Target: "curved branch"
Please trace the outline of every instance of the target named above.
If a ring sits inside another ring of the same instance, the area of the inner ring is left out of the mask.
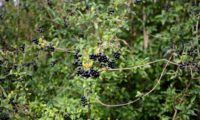
[[[112,71],[124,70],[128,70],[132,69],[146,66],[152,64],[159,62],[167,62],[169,65],[169,63],[175,65],[179,66],[178,65],[178,64],[174,62],[172,62],[166,59],[161,59],[153,61],[152,61],[145,64],[135,66],[124,68],[110,69],[107,70]],[[170,59],[171,59],[171,58],[170,57]]]
[[[96,97],[96,102],[102,105],[102,106],[109,107],[119,107],[129,105],[138,101],[142,98],[146,97],[148,95],[154,91],[159,84],[163,76],[166,69],[170,62],[172,64],[179,65],[170,61],[172,57],[172,55],[169,59],[169,60],[164,59],[158,60],[151,62],[147,63],[150,64],[151,64],[162,61],[167,61],[167,62],[164,67],[160,76],[153,88],[149,91],[139,97],[132,101],[126,103],[118,104],[112,105],[114,104],[110,105],[112,104],[106,104],[101,101],[97,98]],[[147,65],[146,63],[145,65],[141,65],[128,68],[126,69],[141,67]],[[118,70],[117,68],[116,70]]]
[[[0,85],[0,90],[1,88],[2,93],[6,98],[7,96],[7,95],[3,87]]]
[[[134,103],[140,100],[141,98],[142,97],[138,97],[138,98],[134,100],[127,103],[117,104],[116,105],[106,104],[101,101],[97,98],[96,97],[96,102],[97,102],[103,106],[108,107],[119,107],[129,105]]]

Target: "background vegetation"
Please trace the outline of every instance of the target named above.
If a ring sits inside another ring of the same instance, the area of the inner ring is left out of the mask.
[[[198,0],[176,0],[172,1],[166,0],[78,0],[20,0],[19,4],[14,5],[12,0],[5,0],[0,10],[0,120],[7,120],[84,120],[88,119],[95,120],[159,120],[198,120],[200,117],[200,61],[199,32],[200,4]],[[97,64],[95,67],[100,73],[100,77],[86,77],[76,74],[78,68],[73,64],[75,60],[74,55],[78,49],[82,56],[83,68],[91,67],[91,63],[84,64],[88,60],[88,56],[93,53],[98,54],[100,51],[111,59],[114,51],[120,53],[120,57],[113,68],[108,67],[100,68]]]

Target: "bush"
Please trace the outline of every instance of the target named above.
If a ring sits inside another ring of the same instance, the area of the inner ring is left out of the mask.
[[[158,0],[135,0],[131,1],[125,0],[87,0],[83,1],[49,0],[44,1],[38,0],[20,0],[19,4],[15,4],[11,1],[3,1],[3,5],[0,9],[0,70],[1,74],[0,79],[0,119],[5,120],[9,119],[24,120],[34,119],[45,120],[49,120],[53,119],[58,120],[83,120],[87,119],[96,120],[116,120],[147,120],[152,119],[171,120],[191,120],[200,118],[199,108],[200,94],[200,74],[199,20],[199,7],[200,3],[196,0],[156,1]]]

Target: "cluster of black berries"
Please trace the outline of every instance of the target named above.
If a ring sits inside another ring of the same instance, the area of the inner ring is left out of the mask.
[[[183,42],[181,42],[181,48],[176,47],[179,49],[175,50],[175,51],[178,56],[187,55],[188,60],[186,61],[182,61],[179,63],[178,64],[179,68],[183,70],[188,70],[184,68],[188,68],[190,69],[192,68],[193,70],[198,72],[199,74],[200,72],[200,67],[198,61],[199,61],[198,56],[198,51],[199,47],[198,46],[194,46],[190,47],[189,48],[190,49],[186,50],[183,49],[187,47],[188,48],[188,44]],[[173,46],[177,46],[174,44],[173,42]]]
[[[94,67],[90,66],[88,67],[90,68],[84,68],[84,66],[82,66],[82,62],[80,58],[83,56],[79,53],[79,49],[78,51],[77,49],[74,55],[74,66],[75,64],[78,68],[77,69],[77,75],[79,75],[83,76],[87,78],[92,77],[96,78],[99,77],[100,73],[98,70],[94,69]],[[108,59],[110,58],[103,53],[93,54],[95,53],[93,53],[89,55],[89,59],[92,60],[100,66],[97,67],[101,68],[105,67],[114,68],[115,68],[116,64],[115,60]],[[118,52],[114,52],[113,55],[114,59],[119,59],[121,54]]]
[[[84,108],[87,104],[87,98],[84,96],[82,96],[81,99],[81,103]]]
[[[77,75],[81,75],[87,78],[91,77],[95,77],[95,78],[99,77],[100,73],[99,71],[92,68],[91,68],[87,70],[83,69],[84,68],[79,67],[77,71]]]
[[[50,44],[46,45],[45,48],[46,51],[52,52],[56,49],[55,48],[51,42]]]
[[[9,100],[9,104],[13,105],[14,106],[17,104],[14,100],[14,98],[10,98]]]
[[[42,48],[43,50],[51,52],[54,52],[55,48],[53,44],[52,43],[48,43],[48,44],[43,47],[45,48]],[[35,44],[39,45],[37,44],[39,44],[39,40],[37,38],[33,38],[31,41]]]
[[[119,59],[121,54],[117,51],[118,52],[114,52],[113,55],[115,59]]]
[[[65,26],[67,29],[68,25],[68,22],[66,17],[63,17],[64,24],[64,28]]]
[[[187,53],[188,56],[197,56],[197,52],[196,52],[195,48],[192,48],[188,50]]]
[[[53,4],[51,0],[47,0],[47,5],[51,7]]]
[[[9,114],[3,112],[1,113],[0,114],[0,120],[10,120]]]
[[[76,50],[74,56],[74,65],[78,66],[82,66],[81,56],[82,58],[82,56],[79,52],[79,50]]]
[[[194,69],[198,72],[200,72],[200,68],[198,64],[198,62],[192,61],[184,61],[186,62],[181,62],[178,64],[180,69],[185,69],[183,68],[189,67]]]
[[[106,67],[106,66],[110,68],[115,68],[116,63],[115,60],[110,60],[105,54],[101,53],[97,54],[92,54],[88,57],[91,59],[95,61],[97,60],[100,64],[99,63],[99,67]],[[119,52],[115,52],[114,51],[113,56],[116,60],[119,59],[121,54]]]

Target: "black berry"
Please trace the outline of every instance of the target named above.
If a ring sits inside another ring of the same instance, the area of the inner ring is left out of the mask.
[[[63,17],[64,25],[64,27],[68,27],[68,22],[66,17]]]
[[[71,120],[70,116],[67,114],[66,114],[63,116],[64,120]]]
[[[81,57],[83,56],[79,53],[81,51],[77,50],[76,50],[74,54],[74,59],[79,59]]]
[[[87,78],[91,77],[90,76],[90,71],[88,70],[84,70],[82,75]]]
[[[84,96],[82,96],[81,99],[82,106],[85,107],[87,104],[87,98]]]
[[[53,4],[51,0],[47,0],[47,5],[51,7]]]
[[[53,44],[48,44],[50,45],[45,46],[47,51],[53,52],[55,50],[55,46],[54,48]]]
[[[14,106],[17,104],[14,100],[14,98],[10,98],[9,100],[9,104],[13,105]]]
[[[20,45],[19,49],[23,52],[24,52],[25,48],[25,44],[21,44],[23,45]]]
[[[116,64],[114,60],[108,62],[108,67],[113,68],[115,68],[115,64]]]
[[[100,62],[104,62],[104,63],[108,62],[108,58],[105,54],[101,53],[99,53],[98,58],[99,63]]]
[[[5,113],[0,113],[0,120],[10,120],[9,114]]]
[[[97,78],[95,77],[99,77],[99,73],[100,75],[99,71],[95,70],[92,68],[90,69],[90,73],[93,77]]]
[[[179,63],[179,68],[182,69],[186,66],[185,65],[184,63]]]
[[[114,9],[115,8],[111,8],[108,10],[108,14],[111,15],[115,12]]]
[[[139,3],[143,1],[142,0],[135,0],[135,3]]]
[[[33,38],[32,41],[33,43],[38,44],[39,42],[37,38]]]
[[[82,75],[84,71],[80,66],[77,70],[77,75]]]
[[[118,52],[114,52],[113,55],[115,59],[119,59],[121,54]]]
[[[82,66],[82,61],[78,59],[75,59],[74,61],[74,65],[78,66]]]
[[[92,53],[92,54],[89,55],[89,58],[93,60],[97,60],[98,56]]]

